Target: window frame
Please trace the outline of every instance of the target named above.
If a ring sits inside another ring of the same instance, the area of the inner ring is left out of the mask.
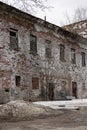
[[[85,82],[83,83],[82,84],[82,91],[85,91],[86,90],[86,86]]]
[[[10,29],[9,33],[10,37],[10,49],[14,50],[18,50],[19,46],[18,48],[18,30],[11,28]],[[11,32],[16,34],[14,35],[16,36],[12,36],[11,33]],[[15,43],[12,42],[12,39],[16,40],[15,41]]]
[[[51,58],[52,56],[52,45],[51,40],[46,39],[45,42],[46,46],[45,44],[45,57],[47,58]]]
[[[75,48],[71,48],[71,62],[72,64],[76,64],[76,49]]]
[[[86,65],[86,53],[85,52],[81,52],[81,54],[82,66],[85,67]]]
[[[15,77],[15,83],[16,87],[19,87],[20,85],[21,80],[21,76],[17,75]]]
[[[39,78],[37,77],[32,77],[32,89],[34,90],[38,90],[39,88]],[[37,84],[37,86],[33,86],[36,85]],[[36,80],[37,80],[37,81],[36,82]]]
[[[33,34],[30,34],[30,53],[34,55],[37,55],[37,37],[34,35]],[[35,40],[32,46],[32,39],[31,38],[35,38]],[[33,48],[33,47],[35,47]],[[35,49],[34,49],[35,48]]]
[[[65,60],[65,45],[61,44],[60,45],[60,61],[64,62]],[[62,52],[63,50],[63,54]]]

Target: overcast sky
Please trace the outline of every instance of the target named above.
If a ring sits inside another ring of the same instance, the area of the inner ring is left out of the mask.
[[[80,8],[87,7],[87,0],[48,0],[48,3],[47,4],[54,7],[55,8],[53,8],[48,11],[47,10],[44,12],[38,11],[36,15],[36,16],[42,18],[43,20],[45,15],[46,15],[47,21],[51,22],[52,23],[60,26],[66,23],[65,17],[66,13],[67,12],[72,19],[73,15],[73,14],[76,8],[78,8],[82,7]]]
[[[67,24],[66,17],[66,15],[67,13],[71,20],[73,17],[73,15],[75,11],[75,9],[80,8],[86,8],[87,6],[87,0],[47,0],[48,2],[47,1],[47,6],[52,6],[54,7],[50,9],[45,11],[46,12],[39,11],[41,10],[37,11],[38,12],[34,15],[41,18],[42,18],[43,20],[45,15],[47,20],[48,21],[59,26],[63,26],[61,25]],[[4,0],[0,0],[1,1],[5,2],[6,1],[6,2],[9,1],[11,3],[13,3],[13,0]],[[29,2],[30,4],[30,1]],[[18,6],[18,3],[17,4]]]

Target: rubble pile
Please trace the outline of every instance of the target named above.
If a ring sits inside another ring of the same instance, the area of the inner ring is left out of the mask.
[[[12,101],[6,104],[0,105],[0,120],[16,120],[14,121],[21,120],[30,120],[35,118],[44,117],[50,115],[55,114],[61,114],[61,111],[59,111],[56,113],[56,110],[54,113],[54,110],[48,107],[44,107],[39,105],[36,105],[30,102],[20,101],[22,100],[18,100],[16,101]]]
[[[30,118],[38,116],[46,112],[47,111],[43,108],[38,106],[38,107],[35,105],[34,105],[31,103],[26,102],[22,101],[12,101],[8,103],[3,105],[0,105],[0,119],[10,119],[8,120],[14,119],[21,120],[19,119],[25,120],[26,119],[30,119]]]

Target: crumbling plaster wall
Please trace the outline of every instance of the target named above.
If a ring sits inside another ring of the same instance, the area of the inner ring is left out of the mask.
[[[61,89],[61,85],[62,81],[66,81],[66,89],[68,93],[67,95],[72,95],[72,81],[77,82],[78,92],[78,98],[80,98],[86,96],[86,90],[85,93],[82,93],[82,83],[85,83],[87,87],[87,67],[82,68],[81,61],[81,50],[85,51],[86,53],[86,45],[82,45],[81,43],[77,43],[70,41],[51,30],[30,21],[25,20],[13,15],[14,14],[4,15],[2,11],[2,14],[0,20],[0,72],[0,77],[1,85],[0,89],[5,88],[9,88],[9,92],[3,92],[5,93],[3,97],[1,94],[2,99],[0,102],[1,102],[6,99],[7,103],[7,100],[22,99],[29,100],[33,99],[33,100],[40,95],[41,91],[42,88],[46,89],[46,78],[48,75],[48,82],[53,82],[54,84],[54,100],[58,100],[58,95],[57,91],[59,92]],[[10,28],[17,29],[18,31],[18,43],[19,49],[17,50],[11,50],[9,47],[10,40],[9,36],[9,32]],[[38,55],[34,56],[30,53],[30,33],[31,33],[37,36],[37,54]],[[52,44],[52,57],[48,60],[45,56],[45,41],[46,39],[50,40]],[[38,77],[39,79],[39,84],[40,88],[36,90],[32,90],[32,77]],[[64,62],[60,61],[60,44],[64,44],[65,46],[65,60]],[[76,50],[76,64],[71,64],[71,54],[70,49],[74,47]],[[20,75],[21,77],[21,82],[20,87],[16,87],[15,82],[15,75]]]
[[[43,63],[45,71],[43,69],[43,73],[44,71],[46,76],[47,74],[50,78],[49,77],[49,82],[53,82],[55,85],[55,89],[56,89],[58,88],[60,91],[61,87],[61,82],[64,81],[66,82],[67,96],[73,95],[72,94],[72,82],[76,82],[77,84],[77,97],[79,98],[83,98],[87,96],[87,67],[82,67],[81,54],[81,52],[85,52],[86,56],[86,66],[87,64],[87,54],[86,49],[87,51],[87,46],[86,44],[78,43],[70,41],[69,41],[65,38],[61,36],[60,38],[58,34],[57,36],[56,33],[52,32],[51,33],[46,33],[48,34],[46,38],[44,39],[48,39],[52,41],[52,58],[50,59],[46,59],[46,58],[43,60],[44,64]],[[61,62],[59,56],[60,58],[60,44],[64,44],[65,46],[65,61],[63,62]],[[75,48],[76,52],[76,64],[71,64],[71,48]],[[83,93],[83,83],[85,83],[85,90]],[[54,95],[54,98],[58,100],[58,95]],[[49,32],[49,30],[47,31]],[[57,90],[55,90],[53,90],[55,91]],[[45,58],[45,55],[44,56]],[[46,87],[46,84],[45,85]]]
[[[32,77],[35,76],[40,77],[39,70],[40,70],[39,63],[39,57],[38,55],[36,56],[35,57],[30,54],[30,48],[29,43],[30,39],[29,38],[30,34],[30,30],[29,30],[26,28],[22,26],[13,19],[7,18],[9,16],[4,16],[4,18],[1,18],[0,21],[0,51],[1,55],[0,69],[1,73],[5,72],[6,74],[1,77],[4,82],[4,83],[2,86],[1,84],[1,89],[5,87],[6,89],[7,87],[9,88],[9,92],[10,100],[17,99],[28,99],[32,97]],[[11,50],[9,46],[10,42],[10,36],[9,34],[10,28],[17,29],[18,31],[18,46],[19,46],[18,50]],[[15,82],[15,75],[17,75],[21,76],[21,81],[20,88],[16,87]],[[10,70],[9,78],[10,76],[9,85],[7,82],[8,81],[7,72],[8,74]],[[38,95],[39,91],[40,90],[36,90],[37,94],[35,95]],[[3,96],[3,101],[5,97]],[[5,81],[4,81],[4,77],[5,79]],[[5,83],[6,82],[6,86]],[[12,21],[13,20],[15,21]],[[7,92],[6,93],[7,95]]]

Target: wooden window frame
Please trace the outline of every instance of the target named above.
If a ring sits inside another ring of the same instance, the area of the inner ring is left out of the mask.
[[[38,54],[37,53],[37,37],[35,35],[31,34],[30,35],[30,53],[34,55]],[[35,41],[32,40],[34,37]]]
[[[52,45],[50,40],[45,40],[46,45],[45,50],[45,57],[47,58],[51,58],[52,56]]]
[[[72,64],[76,64],[76,50],[73,48],[71,48],[71,62]]]
[[[86,89],[86,84],[84,83],[82,83],[82,91],[85,91]]]
[[[21,77],[17,75],[15,77],[15,83],[18,88],[20,85]]]
[[[62,44],[60,44],[60,61],[64,62],[65,60],[65,46]]]
[[[81,52],[82,65],[84,68],[86,65],[86,56],[85,52]]]
[[[18,50],[18,30],[17,30],[10,28],[10,33],[9,31],[10,35],[10,49],[17,50]],[[16,42],[13,42],[14,41]]]
[[[39,78],[37,77],[32,77],[32,89],[35,90],[39,89]]]

